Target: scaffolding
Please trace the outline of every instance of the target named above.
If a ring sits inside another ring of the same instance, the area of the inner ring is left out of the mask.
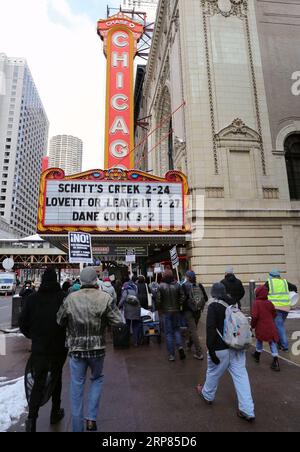
[[[151,46],[154,29],[155,21],[149,22],[148,17],[149,10],[152,10],[154,19],[158,2],[158,0],[123,0],[123,7],[121,4],[119,8],[111,7],[107,6],[107,17],[110,17],[120,12],[126,15],[135,21],[143,24],[144,28],[144,33],[140,40],[138,44],[137,52],[137,56],[143,60],[147,61],[150,53]],[[141,9],[145,7],[145,10]]]

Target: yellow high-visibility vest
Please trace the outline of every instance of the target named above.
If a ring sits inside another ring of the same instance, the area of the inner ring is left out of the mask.
[[[289,292],[288,284],[287,280],[276,278],[271,278],[268,280],[269,288],[269,292],[268,299],[274,304],[275,308],[286,307],[284,308],[291,307],[290,293]]]

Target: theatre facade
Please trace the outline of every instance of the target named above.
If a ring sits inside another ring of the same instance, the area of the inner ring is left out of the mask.
[[[227,265],[233,265],[236,272],[244,282],[254,279],[263,281],[271,268],[279,268],[291,281],[300,284],[300,0],[257,0],[160,0],[150,56],[146,68],[138,70],[138,110],[135,117],[147,118],[148,130],[137,126],[135,140],[138,146],[135,153],[136,167],[162,177],[169,171],[178,170],[186,175],[193,200],[204,197],[204,234],[187,243],[187,251],[190,265],[208,286],[221,278]],[[193,219],[195,224],[201,224],[201,209],[194,204]]]

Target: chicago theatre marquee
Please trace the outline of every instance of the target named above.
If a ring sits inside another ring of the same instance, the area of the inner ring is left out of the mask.
[[[150,56],[139,80],[139,110],[136,115],[141,118],[151,117],[151,130],[157,130],[136,153],[141,168],[161,175],[175,167],[187,175],[191,194],[205,197],[205,227],[203,239],[190,244],[188,254],[192,266],[207,286],[221,279],[226,265],[233,265],[237,274],[245,283],[251,279],[264,280],[271,268],[279,268],[292,281],[300,285],[300,4],[299,0],[174,0],[160,0]],[[140,142],[146,134],[142,129],[136,129],[136,141]],[[159,142],[159,149],[143,158]],[[185,107],[180,108],[184,99]]]
[[[123,250],[135,248],[145,258],[154,254],[154,249],[160,252],[160,257],[166,256],[171,245],[184,245],[190,230],[188,219],[188,182],[184,174],[179,171],[168,171],[160,177],[134,169],[134,61],[137,51],[137,44],[144,32],[144,24],[137,22],[120,12],[114,16],[98,22],[98,33],[103,41],[107,64],[106,130],[105,139],[105,170],[93,170],[66,177],[62,169],[56,168],[47,169],[41,176],[38,219],[38,232],[46,239],[66,250],[68,245],[68,233],[80,231],[92,234],[92,240],[95,253],[102,259],[105,248],[115,250],[117,246]]]

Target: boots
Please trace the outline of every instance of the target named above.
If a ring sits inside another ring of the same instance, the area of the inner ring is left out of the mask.
[[[51,425],[55,425],[57,424],[64,418],[65,414],[64,409],[54,409],[52,408],[50,419],[50,423]]]
[[[280,366],[278,357],[275,357],[273,360],[271,367],[272,370],[276,372],[280,372]]]
[[[30,433],[35,433],[36,431],[36,419],[32,419],[28,418],[26,421],[26,432],[28,433],[32,432]]]
[[[254,351],[256,352],[252,354],[252,356],[258,365],[260,362],[261,353],[260,353],[256,351]]]

